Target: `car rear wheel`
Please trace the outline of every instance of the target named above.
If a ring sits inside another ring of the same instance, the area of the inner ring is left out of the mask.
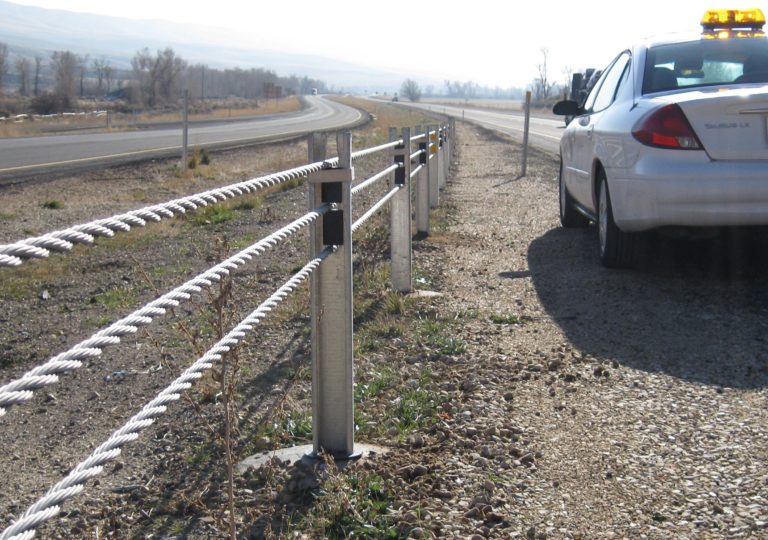
[[[598,212],[598,223],[600,255],[600,259],[603,265],[610,268],[625,268],[631,266],[634,261],[636,241],[636,234],[624,232],[619,229],[614,220],[612,205],[606,176],[604,172],[600,171],[598,178],[599,193]]]
[[[564,183],[562,161],[560,165],[559,182],[560,214],[560,219],[561,225],[565,228],[573,228],[586,227],[589,223],[589,219],[577,211],[575,207],[574,202]]]

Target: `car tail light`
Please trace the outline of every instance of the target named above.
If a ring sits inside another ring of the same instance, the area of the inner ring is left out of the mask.
[[[683,112],[677,104],[671,104],[659,108],[640,120],[633,129],[632,134],[637,140],[646,145],[661,148],[692,150],[701,150],[702,146]]]

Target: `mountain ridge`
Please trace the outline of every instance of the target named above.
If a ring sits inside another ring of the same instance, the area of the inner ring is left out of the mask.
[[[13,55],[30,56],[37,54],[49,55],[55,50],[70,50],[77,54],[88,54],[92,58],[108,59],[117,69],[129,69],[131,59],[137,51],[146,47],[152,50],[170,47],[191,64],[205,64],[215,68],[264,68],[277,72],[280,76],[299,75],[323,80],[331,87],[349,92],[396,92],[405,78],[416,78],[416,74],[360,65],[346,61],[303,53],[285,52],[272,49],[269,44],[263,42],[248,46],[231,46],[233,32],[223,29],[150,18],[141,20],[22,5],[0,0],[0,41],[5,42]],[[424,80],[428,84],[440,84],[438,80]],[[87,29],[87,38],[83,38],[83,29]]]

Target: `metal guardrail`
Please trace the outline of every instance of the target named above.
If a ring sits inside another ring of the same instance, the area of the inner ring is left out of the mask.
[[[311,134],[309,141],[309,165],[191,196],[0,247],[0,257],[19,259],[11,264],[17,266],[29,258],[47,256],[38,250],[71,250],[62,243],[78,237],[83,243],[92,243],[94,233],[128,231],[132,225],[145,225],[147,218],[155,221],[302,176],[308,179],[309,211],[303,216],[109,326],[65,352],[0,387],[0,419],[14,405],[21,405],[32,397],[35,390],[59,382],[58,375],[81,367],[82,359],[100,354],[103,348],[120,343],[120,337],[137,331],[138,327],[149,324],[169,307],[178,305],[305,227],[310,229],[310,259],[305,266],[145,406],[0,534],[0,540],[26,540],[34,537],[37,527],[59,514],[62,502],[82,492],[87,481],[101,473],[103,464],[120,456],[120,447],[138,438],[138,432],[150,426],[180,394],[246,336],[274,307],[285,299],[301,282],[309,278],[313,391],[313,457],[324,451],[344,460],[355,457],[353,399],[353,348],[352,235],[381,208],[390,203],[392,288],[403,293],[412,290],[412,225],[411,220],[412,182],[416,183],[416,219],[418,234],[429,233],[429,209],[437,206],[440,188],[444,187],[453,149],[454,126],[450,125],[417,128],[414,136],[408,127],[399,135],[391,128],[389,143],[354,152],[349,131],[337,134],[338,157],[326,159],[326,134]],[[392,156],[393,164],[353,187],[355,160],[384,151]],[[352,197],[383,179],[389,179],[389,192],[352,223]]]

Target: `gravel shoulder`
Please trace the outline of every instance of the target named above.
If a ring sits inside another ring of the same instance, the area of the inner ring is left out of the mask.
[[[765,341],[768,307],[768,260],[750,244],[704,240],[694,243],[663,237],[654,239],[642,269],[617,272],[598,265],[595,229],[561,230],[557,218],[557,163],[550,155],[534,151],[528,161],[528,176],[519,178],[519,147],[505,138],[459,123],[457,155],[431,236],[413,243],[417,287],[441,294],[414,302],[403,329],[391,321],[385,345],[357,349],[358,384],[368,384],[388,365],[398,376],[380,396],[358,406],[364,418],[374,425],[423,379],[435,406],[436,419],[403,436],[398,429],[361,430],[358,441],[386,446],[388,452],[353,465],[347,475],[375,475],[388,489],[387,521],[397,536],[418,538],[633,539],[768,538],[768,348]],[[169,323],[92,362],[30,404],[13,409],[1,422],[0,463],[8,488],[0,494],[0,517],[4,526],[134,411],[125,411],[126,401],[137,408],[216,336],[211,296],[173,314]],[[167,225],[147,235],[131,254],[119,243],[75,253],[3,295],[2,381],[77,341],[105,318],[104,292],[140,285],[128,304],[146,300],[188,272],[209,266],[222,253],[221,239],[259,238],[283,221],[282,214],[306,205],[303,190],[270,195],[265,204],[236,212],[236,236],[222,226]],[[218,381],[206,379],[133,445],[82,495],[65,505],[63,516],[40,531],[45,538],[227,538]],[[310,398],[303,299],[298,299],[279,320],[250,339],[241,361],[235,451],[242,458],[279,440],[263,428],[287,411],[305,411]],[[277,462],[236,480],[239,529],[243,538],[322,538],[330,535],[302,523],[329,508],[319,506],[333,486],[290,464]],[[100,201],[84,198],[89,184],[116,194],[111,211],[136,207],[137,197],[163,197],[116,173],[111,182],[93,176],[64,190],[47,184],[7,192],[18,213],[3,220],[3,235],[12,238],[53,228],[76,217],[38,210],[41,199],[63,199],[65,212],[82,193],[85,206],[72,214],[105,213]],[[233,277],[238,299],[252,305],[305,255],[299,246]],[[412,328],[426,316],[450,323],[452,347],[436,352]],[[196,186],[157,177],[156,184],[175,194]],[[302,148],[294,144],[275,153],[301,161]],[[195,320],[207,329],[189,338],[183,323]],[[339,491],[347,503],[354,498],[347,482]],[[190,239],[171,249],[167,237]],[[373,232],[364,242],[386,247]],[[272,160],[248,170],[274,170]],[[351,516],[362,511],[353,505],[340,507]]]

